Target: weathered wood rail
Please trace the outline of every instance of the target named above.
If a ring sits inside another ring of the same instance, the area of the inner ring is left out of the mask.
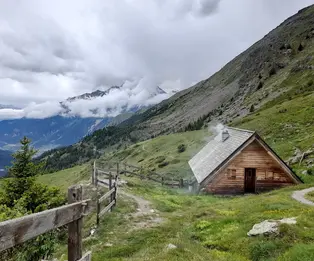
[[[155,182],[159,183],[162,185],[168,186],[173,188],[178,187],[178,188],[182,188],[184,187],[186,182],[182,179],[177,179],[169,178],[168,176],[152,171],[146,171],[146,173],[145,174],[143,168],[128,164],[124,162],[122,164],[124,167],[123,171],[120,172],[127,174],[128,174],[132,176],[137,176],[143,179],[151,180]]]
[[[83,217],[91,212],[91,200],[82,200],[82,186],[73,186],[68,189],[68,204],[60,207],[40,212],[14,219],[5,221],[0,223],[0,252],[20,244],[54,229],[67,225],[68,225],[68,261],[91,261],[91,254],[90,252],[83,256],[82,255],[82,235]]]
[[[100,220],[102,216],[108,212],[112,211],[113,209],[116,205],[117,191],[119,171],[119,166],[117,163],[117,169],[115,174],[114,174],[110,171],[106,171],[97,167],[96,162],[95,160],[94,163],[92,175],[92,181],[94,186],[96,186],[97,195],[96,200],[96,223],[98,227]],[[99,194],[99,184],[101,184],[101,187],[105,187],[108,188],[108,192],[101,196]],[[103,206],[104,202],[107,202],[107,206],[106,204],[102,210],[102,204]]]

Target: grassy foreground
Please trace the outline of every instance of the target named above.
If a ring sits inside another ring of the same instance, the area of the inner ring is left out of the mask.
[[[136,211],[136,205],[132,200],[123,196],[119,196],[117,208],[103,218],[95,236],[84,239],[84,251],[93,250],[93,261],[144,260],[161,260],[178,261],[183,260],[244,261],[310,261],[314,260],[314,208],[299,203],[291,199],[291,194],[293,190],[309,187],[314,183],[313,177],[307,176],[307,181],[311,183],[270,192],[265,194],[258,195],[231,197],[221,197],[201,195],[191,195],[184,191],[167,189],[146,181],[142,181],[135,178],[128,178],[128,184],[123,189],[130,193],[138,195],[152,202],[152,208],[157,211],[164,220],[159,226],[152,228],[134,229],[134,224],[142,219],[133,219],[129,214]],[[296,216],[298,224],[281,226],[279,235],[269,236],[248,237],[246,233],[251,229],[253,225],[267,219],[278,219]],[[53,185],[57,182],[74,180],[78,178],[84,166],[41,177],[44,182]],[[66,247],[62,245],[56,255],[62,260],[66,260]],[[87,220],[85,229],[87,230],[93,223]],[[170,243],[177,247],[173,249],[167,248]],[[87,173],[82,178],[88,179]]]

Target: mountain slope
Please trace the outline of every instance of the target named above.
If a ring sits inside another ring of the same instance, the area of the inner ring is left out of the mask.
[[[0,122],[0,147],[15,151],[20,146],[19,141],[25,136],[29,137],[33,141],[33,145],[37,148],[44,150],[50,149],[59,146],[70,145],[76,142],[89,133],[105,126],[105,124],[110,120],[106,119],[88,118],[69,117],[56,116],[44,119],[30,119],[8,120]]]
[[[12,159],[11,152],[2,150],[0,150],[0,177],[4,176],[6,175],[5,168],[11,164]]]
[[[78,162],[84,161],[91,152],[94,147],[102,151],[128,144],[135,141],[148,139],[159,135],[188,130],[199,129],[203,126],[210,125],[217,121],[257,130],[269,141],[282,152],[285,157],[291,156],[295,147],[300,147],[305,150],[310,148],[314,139],[312,104],[314,92],[314,5],[300,11],[295,15],[288,19],[258,42],[230,62],[218,72],[209,78],[188,89],[183,91],[139,114],[133,116],[112,129],[100,130],[82,140],[79,144],[67,149],[66,153],[57,154],[66,156],[61,158],[65,161],[72,156],[72,151],[80,151],[81,156]],[[284,112],[280,110],[282,102],[287,102],[287,106],[291,105],[291,109],[282,108]],[[304,110],[300,109],[303,105],[308,107]],[[271,113],[271,117],[267,118],[267,113]],[[283,134],[287,126],[287,135]],[[291,121],[292,127],[288,127]]]

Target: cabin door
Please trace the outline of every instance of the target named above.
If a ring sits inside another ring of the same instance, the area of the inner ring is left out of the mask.
[[[245,193],[255,193],[256,174],[256,169],[252,168],[246,168],[245,171]]]

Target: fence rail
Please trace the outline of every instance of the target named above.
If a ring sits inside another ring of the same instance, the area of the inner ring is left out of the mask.
[[[91,212],[91,200],[82,200],[82,186],[73,186],[68,188],[68,205],[66,205],[52,209],[14,219],[8,220],[0,223],[0,252],[6,250],[52,230],[68,224],[68,261],[87,261],[91,260],[91,252],[82,257],[82,227],[83,217]]]
[[[96,165],[96,161],[94,161],[93,169],[92,174],[93,185],[97,186],[96,187],[97,194],[96,201],[96,223],[98,227],[100,220],[100,218],[106,213],[112,211],[116,204],[117,188],[117,183],[119,172],[119,167],[117,163],[117,171],[115,175],[113,175],[111,171],[106,171],[102,169],[101,169]],[[108,188],[109,191],[104,194],[105,195],[100,196],[99,193],[100,187],[99,189],[99,184],[101,184],[103,188],[104,187]],[[107,199],[108,201],[107,206],[106,204],[102,210],[102,205]],[[101,175],[103,179],[100,178],[100,174]]]
[[[182,179],[172,179],[166,176],[156,172],[152,171],[147,171],[146,176],[144,173],[143,168],[135,166],[130,164],[124,163],[122,163],[124,167],[123,171],[120,172],[124,173],[129,174],[133,176],[137,176],[141,178],[142,179],[148,179],[166,186],[183,188],[185,186],[186,182]]]

